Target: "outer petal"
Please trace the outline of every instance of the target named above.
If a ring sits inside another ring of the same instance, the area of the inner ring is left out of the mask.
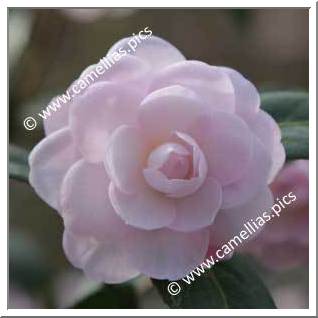
[[[243,118],[247,118],[251,116],[257,112],[260,106],[260,97],[257,90],[254,85],[240,74],[240,73],[233,69],[225,67],[219,67],[227,74],[228,74],[232,81],[234,87],[235,95],[235,105],[236,113]]]
[[[127,258],[128,253],[127,252],[124,243],[114,239],[104,242],[99,242],[92,238],[78,235],[66,230],[63,237],[63,247],[66,255],[70,261],[75,267],[83,269],[86,275],[90,278],[99,282],[112,283],[121,283],[133,278],[140,273],[131,267]]]
[[[84,70],[80,76],[78,80],[83,80],[87,83],[91,84],[103,81],[118,83],[129,85],[135,90],[143,94],[148,86],[148,83],[151,76],[150,71],[150,67],[147,63],[136,57],[132,55],[127,54],[125,55],[120,55],[120,58],[112,59],[114,58],[105,57],[99,61],[99,63],[91,65]],[[80,86],[80,82],[78,82],[79,87]]]
[[[135,121],[136,112],[140,98],[133,90],[113,83],[101,82],[93,85],[81,96],[74,100],[71,106],[70,113],[70,126],[74,139],[85,159],[90,162],[99,162],[103,160],[107,138],[110,133],[121,124],[132,123]]]
[[[204,104],[196,94],[192,91],[177,85],[164,88],[153,92],[144,99],[141,104],[138,111],[138,117],[140,125],[147,137],[156,143],[168,139],[174,131],[186,132],[196,119],[205,114],[209,113],[209,109]]]
[[[181,61],[183,62],[176,63],[165,68],[156,75],[151,85],[150,90],[153,91],[169,86],[178,85],[191,89],[214,110],[219,110],[233,113],[235,109],[234,89],[230,79],[219,67],[211,66],[205,63],[197,61]]]
[[[59,98],[59,96],[57,96],[52,99],[48,105],[49,109],[47,112],[50,111],[50,116],[47,116],[47,118],[43,120],[44,130],[46,135],[48,135],[56,131],[66,127],[68,124],[68,118],[70,102],[64,103]],[[61,107],[55,106],[53,105],[58,105]],[[56,112],[53,110],[56,109]]]
[[[143,165],[146,160],[147,153],[146,152],[146,146],[141,132],[136,127],[123,125],[117,128],[110,137],[105,149],[104,164],[109,175],[114,184],[122,191],[128,193],[132,193],[136,191],[136,183],[141,183]]]
[[[271,153],[273,152],[274,144],[279,142],[281,138],[281,133],[279,128],[277,124],[273,118],[267,113],[262,110],[260,110],[256,115],[247,120],[248,125],[263,144],[266,149]]]
[[[126,227],[116,214],[108,198],[108,189],[110,182],[109,178],[102,164],[90,164],[82,160],[78,160],[68,171],[63,181],[61,192],[61,202],[62,214],[65,226],[73,232],[85,236],[93,236],[100,240],[106,240],[115,235],[117,236],[126,231]]]
[[[119,60],[115,60],[102,59],[96,64],[90,66],[83,71],[80,78],[84,78],[88,75],[93,71],[98,75],[98,81],[125,82],[131,82],[138,79],[149,71],[150,68],[140,59],[131,55],[123,55]],[[104,73],[99,75],[97,71],[96,67],[99,65],[105,69]],[[90,75],[95,76],[94,73]]]
[[[281,142],[278,142],[274,144],[274,146],[272,154],[272,164],[271,169],[268,180],[268,183],[271,183],[273,181],[277,174],[283,166],[285,162],[286,157],[286,153],[284,148]]]
[[[156,36],[152,36],[145,39],[143,39],[141,43],[138,43],[136,39],[132,37],[125,38],[119,41],[112,46],[106,56],[112,56],[115,52],[119,52],[121,48],[123,49],[128,53],[137,57],[144,61],[148,62],[153,68],[159,69],[163,67],[180,61],[185,60],[184,56],[173,46],[168,42]]]
[[[237,116],[223,112],[214,112],[211,117],[201,117],[195,124],[192,132],[199,144],[208,162],[208,175],[217,178],[222,185],[226,185],[240,179],[244,173],[251,156],[252,146],[252,135],[246,123]]]
[[[125,83],[125,85],[129,85],[133,90],[144,94],[146,89],[147,89],[150,76],[150,67],[140,59],[130,55],[125,55],[116,61],[102,60],[96,64],[89,65],[80,75],[68,88],[67,92],[70,94],[71,98],[67,103],[63,103],[61,99],[68,100],[65,98],[57,96],[52,99],[48,105],[52,105],[51,114],[43,122],[46,135],[47,135],[68,125],[70,105],[80,96],[84,94],[87,89],[92,85],[103,81],[118,83]],[[82,85],[87,88],[81,89]],[[55,107],[58,111],[53,111]],[[61,105],[59,107],[55,105]],[[97,71],[98,68],[99,74]]]
[[[236,207],[228,209],[224,209],[219,212],[213,224],[210,228],[210,235],[211,243],[215,245],[221,245],[226,243],[235,236],[240,234],[240,230],[247,230],[244,228],[244,224],[249,221],[251,222],[251,219],[255,221],[257,217],[262,215],[265,210],[271,216],[271,207],[273,203],[273,197],[271,192],[268,188],[264,188],[249,201],[248,202]],[[250,237],[257,235],[261,232],[261,228],[256,232]]]
[[[208,178],[199,190],[192,195],[188,196],[176,201],[176,218],[169,228],[180,231],[193,231],[212,224],[221,206],[222,200],[222,190],[220,184],[214,179]]]
[[[119,216],[128,224],[137,228],[148,230],[157,229],[164,227],[170,224],[175,217],[175,209],[173,200],[166,197],[158,192],[152,190],[149,186],[144,183],[140,183],[136,185],[137,188],[135,194],[127,194],[122,192],[111,183],[109,189],[109,194],[112,205]]]
[[[223,199],[222,208],[230,208],[235,206],[240,205],[249,200],[258,192],[267,185],[267,180],[270,172],[271,166],[271,158],[270,156],[261,143],[258,138],[254,137],[253,140],[253,147],[251,159],[249,160],[247,169],[241,179],[224,187],[223,190]]]
[[[186,233],[174,231],[166,229],[151,231],[140,231],[134,236],[134,240],[129,241],[128,244],[132,247],[131,262],[142,273],[151,277],[159,279],[167,279],[174,280],[182,278],[197,266],[203,261],[207,251],[209,238],[208,229],[204,229],[200,231]]]
[[[30,172],[29,179],[30,183],[42,200],[43,200],[48,204],[55,209],[59,210],[59,194],[63,178],[72,164],[79,159],[79,155],[74,145],[69,129],[65,128],[51,134],[34,147],[29,157]]]
[[[62,214],[66,230],[64,235],[63,244],[66,255],[75,266],[83,269],[88,277],[98,281],[103,281],[109,283],[117,283],[125,281],[139,274],[130,264],[128,258],[129,253],[126,242],[131,236],[131,231],[116,214],[111,204],[107,195],[109,183],[109,179],[102,164],[90,164],[81,159],[70,169],[64,179],[61,193],[62,195]]]
[[[261,110],[255,115],[251,117],[247,121],[252,130],[262,143],[272,158],[272,165],[270,173],[268,179],[268,183],[272,182],[279,171],[283,166],[285,162],[286,156],[285,150],[281,142],[281,133],[280,129],[278,125],[272,117],[267,113]]]

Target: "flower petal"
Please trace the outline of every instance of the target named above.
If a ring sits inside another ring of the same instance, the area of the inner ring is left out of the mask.
[[[132,194],[128,194],[121,191],[111,182],[109,189],[109,195],[112,205],[119,216],[128,224],[137,228],[149,230],[162,228],[170,224],[175,217],[175,209],[173,200],[166,197],[160,193],[153,190],[147,185],[143,183],[136,184],[136,192]]]
[[[241,230],[245,230],[244,225],[245,223],[255,221],[260,215],[263,219],[263,212],[267,212],[268,215],[271,215],[271,209],[273,202],[273,196],[269,188],[263,188],[260,192],[255,195],[252,199],[242,205],[233,208],[220,210],[216,217],[215,221],[210,228],[210,235],[211,243],[215,245],[225,244],[226,243],[235,236],[239,236]],[[259,230],[254,233],[251,233],[250,237],[258,235],[261,231],[262,227],[259,227]]]
[[[237,71],[233,69],[226,67],[220,67],[230,78],[232,82],[234,88],[235,96],[235,110],[237,114],[243,118],[248,118],[257,112],[260,106],[260,97],[258,92],[255,86]]]
[[[223,199],[222,208],[230,208],[235,206],[240,205],[249,200],[259,191],[266,186],[271,167],[271,159],[269,153],[265,149],[263,145],[257,137],[253,137],[253,143],[252,156],[248,162],[248,166],[243,176],[237,181],[228,185],[223,188]]]
[[[268,181],[268,183],[271,183],[275,178],[278,173],[283,166],[285,162],[286,158],[286,153],[284,148],[281,142],[278,142],[274,144],[274,145],[272,153],[272,165],[271,170],[269,174]]]
[[[273,118],[267,113],[262,110],[260,110],[256,115],[251,117],[247,122],[249,126],[255,134],[260,140],[264,146],[270,153],[273,152],[274,144],[280,141],[281,137],[281,133],[279,128],[277,124]]]
[[[156,36],[152,36],[142,40],[139,44],[135,37],[131,37],[125,38],[119,41],[112,46],[106,56],[111,56],[117,52],[117,54],[121,50],[125,50],[129,54],[135,56],[148,63],[154,68],[159,69],[163,67],[179,61],[185,60],[184,56],[172,45],[168,42]]]
[[[223,72],[219,67],[211,66],[205,63],[198,61],[182,61],[166,67],[155,76],[150,88],[150,91],[161,89],[168,86],[179,85],[191,89],[214,110],[219,110],[234,113],[235,107],[234,91],[232,83],[228,75]]]
[[[30,184],[35,190],[39,197],[56,210],[59,210],[59,195],[62,182],[66,173],[73,163],[79,159],[79,155],[74,145],[69,129],[65,128],[57,131],[51,134],[36,145],[30,154],[29,159],[30,172],[29,179]]]
[[[134,237],[134,240],[127,242],[131,247],[131,262],[138,270],[144,274],[157,279],[163,279],[176,280],[182,278],[202,262],[207,252],[209,239],[208,229],[187,233],[174,231],[166,229],[151,231],[138,231]]]
[[[252,146],[252,135],[246,123],[237,116],[224,112],[214,112],[211,117],[201,117],[194,126],[192,133],[199,144],[206,158],[208,165],[208,175],[216,178],[222,185],[226,185],[235,181],[241,178],[246,168],[251,156]]]
[[[205,180],[207,173],[207,165],[205,157],[203,153],[193,138],[186,134],[179,132],[174,132],[172,137],[175,138],[178,143],[182,142],[186,148],[192,155],[193,159],[192,158],[193,163],[192,164],[193,176],[189,179],[168,179],[162,172],[155,168],[148,168],[143,170],[143,174],[148,184],[153,188],[161,192],[165,193],[168,197],[175,198],[179,198],[195,193],[202,185]]]
[[[168,226],[169,228],[180,231],[194,231],[201,228],[212,224],[221,206],[222,200],[222,190],[221,186],[215,179],[211,178],[207,178],[205,182],[199,190],[190,196],[188,196],[179,200],[176,200],[176,217],[172,224]]]
[[[75,267],[82,269],[88,277],[99,282],[112,283],[122,283],[137,276],[140,273],[131,266],[127,257],[129,255],[123,243],[115,239],[103,242],[99,242],[92,238],[78,235],[66,230],[63,237],[63,246],[66,256]]]
[[[43,119],[44,131],[47,136],[51,134],[56,131],[66,127],[68,124],[68,118],[70,102],[63,103],[60,99],[62,97],[56,96],[49,103],[47,107],[46,112],[50,111],[50,115],[45,117],[47,119]],[[42,111],[42,115],[43,113],[45,111]],[[56,111],[53,110],[56,109]]]
[[[144,139],[139,129],[132,126],[123,125],[117,128],[110,137],[105,150],[104,163],[106,169],[113,183],[122,191],[128,193],[132,193],[136,191],[136,184],[139,179],[143,178],[142,175],[143,164],[146,159],[146,146],[143,139]]]
[[[156,143],[166,141],[174,131],[186,132],[196,119],[209,112],[209,110],[194,92],[186,88],[176,85],[155,91],[148,95],[142,102],[138,111],[138,117],[140,125],[146,136],[154,142]]]
[[[77,97],[73,102],[70,109],[70,128],[76,144],[86,160],[93,163],[100,162],[103,160],[107,138],[112,131],[121,124],[133,123],[135,121],[137,108],[140,101],[140,96],[131,89],[117,84],[105,82],[102,82],[91,85],[83,95]]]
[[[117,215],[112,206],[108,197],[108,190],[110,182],[109,178],[102,164],[92,164],[88,163],[83,160],[79,160],[68,171],[63,181],[61,192],[61,201],[62,215],[65,226],[73,232],[77,234],[88,236],[92,236],[100,240],[107,240],[111,237],[115,236],[119,238],[120,233],[126,231],[126,226]]]

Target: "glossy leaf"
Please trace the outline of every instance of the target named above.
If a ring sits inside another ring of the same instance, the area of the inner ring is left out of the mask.
[[[209,308],[220,309],[250,308],[259,309],[271,309],[276,308],[274,302],[265,286],[245,257],[235,255],[231,260],[216,264],[214,267],[204,273],[199,277],[194,276],[194,281],[190,284],[182,280],[177,281],[181,288],[180,293],[173,296],[168,293],[167,288],[170,282],[166,280],[153,280],[153,282],[165,302],[170,308],[189,309]]]
[[[282,141],[286,151],[287,158],[288,160],[303,159],[308,159],[309,155],[309,135],[308,122],[282,122],[280,126],[282,134]]]
[[[266,92],[261,94],[261,108],[270,114],[277,122],[296,121],[308,121],[309,117],[309,104],[308,93],[301,91],[279,91],[275,92]]]

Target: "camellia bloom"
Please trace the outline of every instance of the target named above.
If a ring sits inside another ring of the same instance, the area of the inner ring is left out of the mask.
[[[212,66],[198,61],[187,61],[177,49],[162,39],[153,36],[141,42],[135,52],[130,52],[128,44],[129,38],[121,40],[109,50],[108,55],[124,49],[126,54],[82,93],[44,122],[46,137],[33,150],[30,156],[30,183],[41,198],[58,211],[64,220],[65,230],[63,242],[65,253],[74,266],[83,269],[87,276],[93,279],[110,283],[123,282],[141,273],[154,278],[175,280],[184,276],[204,260],[207,252],[238,233],[243,223],[272,205],[273,199],[268,186],[285,161],[285,155],[278,126],[270,116],[260,109],[260,97],[255,87],[238,72],[230,68]],[[80,79],[93,69],[91,65],[81,74]]]
[[[285,195],[291,192],[296,196],[296,200],[286,207],[281,213],[280,218],[275,220],[266,226],[259,236],[252,242],[244,246],[243,250],[252,254],[267,268],[276,270],[285,269],[307,264],[308,262],[309,236],[309,169],[308,160],[296,160],[283,168],[274,181],[271,186],[274,197],[281,198]]]

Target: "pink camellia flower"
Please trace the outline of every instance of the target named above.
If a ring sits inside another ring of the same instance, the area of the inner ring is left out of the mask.
[[[281,213],[280,218],[275,220],[266,226],[259,236],[253,241],[243,247],[243,250],[253,255],[266,267],[273,270],[286,269],[303,265],[308,263],[309,233],[309,167],[308,160],[297,160],[284,167],[272,184],[271,187],[274,197],[280,198],[291,192],[296,196],[296,200],[286,207]]]
[[[60,213],[64,221],[65,228],[63,244],[66,255],[74,266],[83,269],[86,275],[93,279],[110,283],[123,282],[141,273],[154,278],[175,280],[184,276],[204,260],[208,249],[212,249],[225,239],[237,234],[244,222],[272,205],[272,196],[268,186],[285,161],[285,154],[278,126],[270,116],[260,109],[260,99],[256,88],[238,72],[230,68],[212,66],[198,61],[188,61],[174,46],[159,38],[153,36],[141,42],[134,53],[128,48],[129,37],[118,42],[109,50],[108,55],[124,49],[126,54],[82,93],[74,98],[69,104],[44,122],[46,137],[33,150],[29,159],[31,169],[30,182],[39,196]],[[81,74],[80,79],[93,69],[91,65]]]

